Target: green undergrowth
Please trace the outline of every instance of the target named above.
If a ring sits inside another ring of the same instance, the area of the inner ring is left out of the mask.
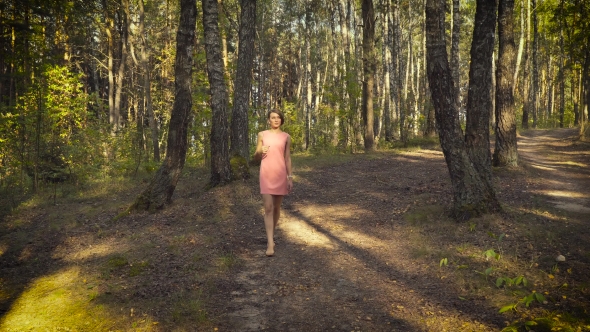
[[[503,215],[487,215],[460,223],[447,217],[442,206],[419,204],[404,214],[404,219],[410,228],[407,237],[410,244],[408,249],[412,258],[429,264],[440,278],[450,280],[462,291],[457,295],[460,300],[467,301],[478,298],[485,298],[509,324],[501,331],[536,331],[590,331],[590,306],[586,300],[590,294],[588,267],[578,262],[557,262],[556,257],[560,246],[571,238],[572,230],[555,223],[538,223],[539,216],[566,221],[572,226],[574,218],[562,219],[562,213],[538,201],[534,210],[523,211],[518,205],[507,205]],[[587,250],[583,242],[576,242],[569,250]]]

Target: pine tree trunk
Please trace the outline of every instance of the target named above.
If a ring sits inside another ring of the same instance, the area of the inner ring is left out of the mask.
[[[252,85],[252,71],[254,56],[254,44],[256,21],[256,0],[241,0],[241,15],[239,37],[239,45],[237,71],[236,75],[231,127],[231,148],[230,153],[233,158],[238,156],[244,159],[246,168],[249,161],[249,133],[248,124],[249,104]],[[242,178],[250,176],[247,168],[241,175]]]
[[[559,127],[562,128],[564,127],[565,103],[565,59],[564,34],[564,25],[563,21],[560,21],[560,35],[559,44],[560,52],[559,57],[560,61],[559,66],[559,72],[558,76],[559,82],[559,97],[560,101],[559,110]],[[560,0],[560,9],[563,13],[564,0]]]
[[[226,184],[231,180],[231,173],[229,159],[228,140],[229,136],[228,119],[228,110],[227,112],[229,98],[224,75],[224,67],[221,49],[221,38],[218,21],[219,17],[217,0],[202,0],[203,14],[203,24],[205,40],[205,46],[207,62],[207,70],[210,87],[212,116],[211,135],[211,173],[209,187]]]
[[[471,159],[478,172],[487,182],[488,186],[492,187],[492,180],[491,159],[489,130],[490,126],[490,114],[492,114],[492,67],[495,38],[496,14],[496,0],[477,0],[473,38],[471,49],[471,56],[469,78],[469,85],[467,105],[467,117],[465,135],[468,151]]]
[[[539,37],[538,28],[537,7],[536,0],[532,0],[533,15],[532,19],[533,23],[533,27],[532,56],[532,69],[531,67],[532,75],[531,98],[531,109],[533,120],[532,127],[535,128],[537,127],[538,115],[538,101],[539,79],[538,59]]]
[[[116,82],[114,104],[114,115],[115,131],[118,131],[121,127],[122,123],[121,114],[122,97],[126,63],[127,61],[127,39],[128,35],[127,34],[128,30],[126,26],[126,19],[121,19],[120,40],[119,46],[120,54],[119,64],[116,77]],[[125,14],[123,9],[125,6],[121,0],[119,3],[120,5],[119,16],[124,18]]]
[[[530,96],[531,88],[530,67],[531,69],[530,60],[531,56],[530,35],[530,0],[526,0],[526,22],[524,54],[524,62],[523,81],[522,88],[523,86],[522,99],[523,108],[522,125],[521,123],[523,129],[529,129],[529,120],[531,108],[530,105]],[[524,8],[521,8],[521,12],[525,10]]]
[[[470,160],[459,121],[459,114],[454,99],[453,81],[446,50],[444,22],[445,0],[427,0],[426,7],[427,41],[427,70],[440,140],[452,183],[454,203],[452,215],[459,220],[465,220],[483,213],[499,211],[500,207],[493,188],[478,172]],[[480,57],[473,61],[491,61]],[[494,44],[486,46],[492,48]]]
[[[363,69],[364,73],[363,88],[362,113],[364,120],[364,142],[365,150],[370,151],[374,150],[374,121],[373,98],[374,81],[376,69],[375,58],[375,15],[372,0],[362,0],[363,31]]]
[[[583,104],[581,108],[583,129],[587,124],[588,119],[589,121],[590,111],[590,48],[587,47],[585,55],[582,78],[583,82]],[[590,45],[590,35],[586,38],[588,38],[586,45]]]
[[[153,148],[154,159],[156,162],[160,162],[161,156],[160,157],[159,137],[158,128],[154,113],[151,95],[151,88],[149,60],[147,41],[144,26],[145,19],[144,4],[144,0],[138,0],[140,13],[139,18],[140,18],[139,25],[139,34],[141,42],[141,62],[144,76],[143,79],[144,103],[148,118]]]
[[[498,19],[499,50],[498,59],[498,65],[496,73],[496,104],[495,109],[496,119],[495,132],[496,136],[493,163],[494,166],[509,166],[514,167],[518,166],[518,159],[515,110],[513,90],[513,73],[515,69],[515,47],[513,34],[514,30],[514,0],[499,0]]]
[[[105,30],[107,37],[107,61],[108,83],[108,95],[109,117],[109,122],[112,132],[116,132],[118,129],[117,116],[115,112],[115,85],[114,62],[114,43],[113,38],[114,20],[111,18],[107,4],[107,0],[102,0],[105,23]]]
[[[399,133],[398,137],[401,137],[401,127],[399,123],[401,120],[401,96],[400,63],[400,43],[401,43],[399,15],[399,0],[393,3],[392,14],[392,22],[389,33],[391,37],[390,47],[391,51],[391,60],[390,91],[392,103],[392,114],[393,118],[392,125],[392,138],[396,136],[396,133]]]
[[[525,35],[526,30],[525,29],[525,17],[524,13],[525,9],[524,4],[524,0],[520,0],[520,34],[518,51],[517,53],[515,70],[513,76],[513,94],[515,94],[517,90],[518,84],[518,76],[520,71],[522,59],[524,51]]]
[[[383,5],[385,8],[385,13],[383,16],[383,27],[382,34],[384,41],[384,46],[382,52],[383,76],[383,89],[382,98],[384,99],[382,113],[383,111],[383,125],[385,128],[385,140],[389,142],[393,141],[392,119],[391,92],[391,84],[390,80],[391,74],[391,51],[389,46],[392,42],[391,30],[390,17],[391,14],[390,1],[386,1]]]
[[[461,20],[460,11],[460,0],[452,0],[453,5],[452,18],[451,52],[451,68],[453,77],[455,96],[456,108],[460,111],[461,107],[460,79],[460,52],[459,48],[460,36],[460,18]]]
[[[193,53],[195,42],[196,14],[196,0],[180,0],[180,20],[177,33],[176,59],[175,66],[175,98],[170,120],[166,154],[164,161],[147,188],[136,200],[131,208],[136,209],[154,211],[163,207],[170,202],[185,162],[188,137],[188,126],[192,109],[192,98],[191,85],[192,81]]]

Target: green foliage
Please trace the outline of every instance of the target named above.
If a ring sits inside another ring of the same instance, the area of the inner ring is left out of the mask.
[[[82,75],[71,72],[66,66],[46,66],[38,79],[33,82],[29,89],[18,101],[17,105],[11,109],[4,109],[0,117],[3,138],[0,142],[2,146],[2,158],[4,165],[1,176],[5,178],[17,176],[22,170],[33,179],[36,188],[41,180],[56,182],[73,179],[72,175],[82,175],[87,167],[91,167],[101,162],[101,138],[106,136],[88,107],[99,106],[92,103],[93,98],[83,90]]]
[[[303,120],[299,117],[299,113],[294,103],[286,102],[282,104],[281,110],[284,114],[285,118],[285,121],[283,125],[283,130],[287,132],[291,137],[291,148],[293,152],[302,151],[304,146],[305,138],[305,128]]]
[[[488,260],[491,258],[493,258],[500,261],[501,255],[495,252],[494,249],[490,249],[486,251],[483,254],[486,258]]]
[[[534,291],[520,299],[518,302],[509,304],[504,306],[500,308],[499,313],[502,313],[512,311],[517,311],[518,306],[520,305],[524,305],[528,307],[534,302],[539,302],[537,303],[543,304],[546,302],[546,298],[541,294]]]
[[[500,277],[496,279],[496,287],[500,288],[501,286],[507,287],[518,286],[522,285],[526,287],[528,285],[528,281],[524,276],[520,276],[515,278],[504,277]]]

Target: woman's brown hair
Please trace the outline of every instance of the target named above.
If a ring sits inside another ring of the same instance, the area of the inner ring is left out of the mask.
[[[285,124],[284,123],[284,115],[281,111],[276,109],[273,109],[269,111],[267,115],[267,119],[270,119],[270,117],[272,113],[276,113],[280,117],[281,121],[281,125]]]

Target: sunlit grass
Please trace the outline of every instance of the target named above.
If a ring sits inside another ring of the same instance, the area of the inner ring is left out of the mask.
[[[47,276],[41,277],[33,281],[14,303],[9,312],[1,319],[0,330],[5,331],[53,331],[60,328],[75,331],[104,331],[109,330],[120,322],[118,317],[113,317],[101,306],[95,306],[92,302],[91,290],[86,288],[78,267],[70,267]]]

